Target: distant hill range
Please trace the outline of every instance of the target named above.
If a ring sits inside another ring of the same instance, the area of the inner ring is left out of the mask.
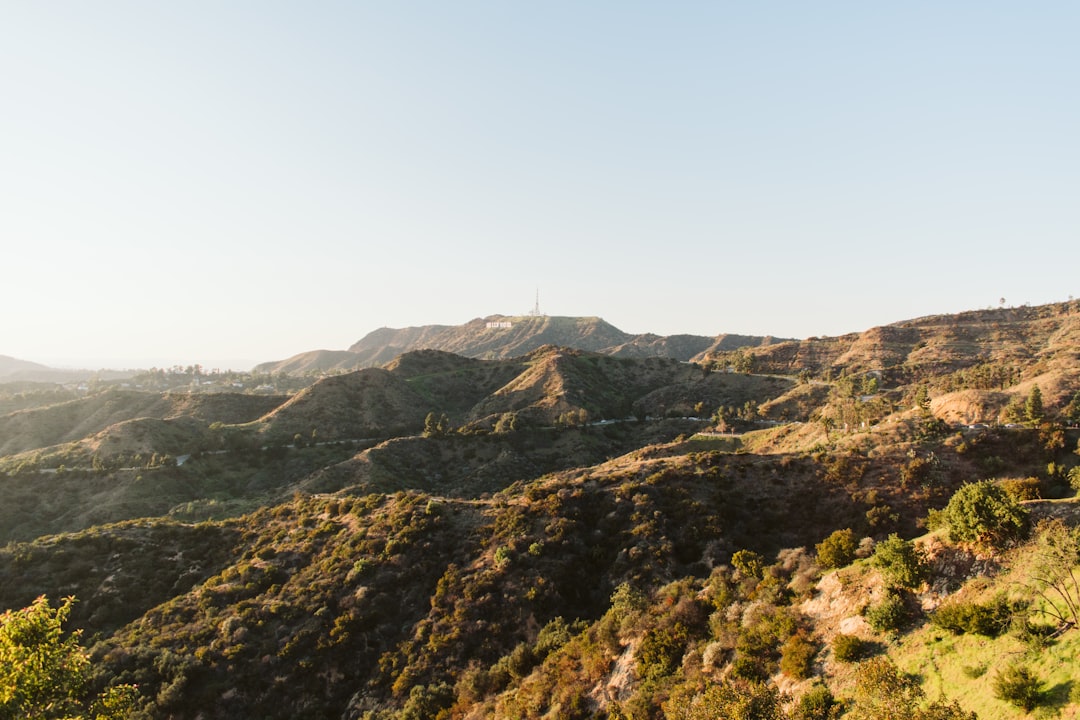
[[[62,383],[79,382],[93,378],[115,380],[130,377],[134,374],[129,371],[72,369],[60,369],[52,368],[42,364],[19,359],[4,355],[0,355],[0,383],[32,382]]]
[[[0,380],[19,379],[26,375],[37,373],[49,372],[52,370],[46,366],[37,363],[21,360],[5,355],[0,355]]]
[[[430,325],[400,329],[382,328],[371,332],[346,350],[319,350],[302,353],[281,361],[261,363],[254,370],[264,373],[302,374],[385,366],[403,353],[418,350],[439,350],[466,357],[492,360],[519,357],[546,345],[551,345],[621,357],[663,357],[689,361],[715,353],[773,344],[783,340],[766,336],[723,334],[715,336],[681,335],[629,334],[597,317],[512,316],[494,315],[456,326]]]

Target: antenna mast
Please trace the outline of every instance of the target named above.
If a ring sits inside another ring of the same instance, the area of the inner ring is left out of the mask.
[[[536,293],[536,297],[535,304],[533,309],[530,313],[531,316],[536,317],[541,316],[539,301],[539,290],[537,287]]]

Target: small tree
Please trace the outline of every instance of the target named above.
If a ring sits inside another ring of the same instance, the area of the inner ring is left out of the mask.
[[[1026,400],[1024,407],[1026,419],[1033,426],[1038,426],[1041,422],[1044,416],[1044,409],[1042,395],[1040,387],[1036,384],[1032,388]]]
[[[853,708],[843,717],[855,720],[977,720],[977,715],[962,710],[955,702],[951,703],[942,698],[924,707],[920,706],[925,694],[916,679],[900,671],[892,661],[884,656],[861,662],[856,671],[856,684]]]
[[[848,528],[835,531],[815,546],[818,564],[824,568],[829,569],[845,567],[855,560],[858,545],[852,529]]]
[[[1080,560],[1080,528],[1066,526],[1061,520],[1055,519],[1041,523],[1037,529],[1036,558],[1029,577],[1029,586],[1043,601],[1042,612],[1055,620],[1060,627],[1080,627],[1080,579],[1075,572]]]
[[[743,549],[734,553],[732,557],[732,564],[742,575],[759,579],[763,579],[765,567],[764,560],[761,555],[751,550]]]
[[[925,414],[929,414],[931,401],[930,402],[929,388],[925,385],[920,385],[917,390],[914,399],[915,406],[921,410]]]
[[[905,540],[894,533],[877,545],[871,563],[880,570],[886,582],[893,586],[912,589],[916,588],[923,582],[926,572],[926,566],[922,555],[913,542]]]
[[[58,608],[52,608],[45,597],[41,596],[29,607],[16,611],[7,610],[0,617],[0,719],[46,720],[81,717],[88,710],[96,720],[118,720],[128,715],[135,702],[135,689],[131,686],[119,686],[94,699],[86,698],[90,662],[87,654],[79,644],[79,632],[64,634],[62,626],[70,614],[74,599],[68,596]]]
[[[788,638],[781,648],[780,670],[790,677],[801,680],[810,677],[813,669],[813,662],[818,650],[817,646],[812,642],[805,632],[800,631]]]
[[[786,700],[775,687],[736,678],[726,680],[718,684],[708,683],[702,692],[675,692],[663,705],[663,717],[685,720],[711,720],[715,718],[738,718],[742,720],[783,720],[785,716],[782,703]]]
[[[989,479],[966,484],[957,491],[941,514],[943,519],[948,526],[951,539],[957,542],[974,543],[997,550],[1010,542],[1024,538],[1029,530],[1029,513],[999,485]]]
[[[1043,700],[1045,693],[1043,682],[1030,670],[1023,666],[1010,666],[998,672],[993,680],[994,693],[997,698],[1029,712],[1039,705]]]

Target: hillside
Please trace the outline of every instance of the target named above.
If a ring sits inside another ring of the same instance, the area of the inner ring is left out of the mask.
[[[649,334],[632,336],[595,317],[518,316],[495,315],[476,319],[459,326],[433,325],[400,329],[382,328],[368,334],[345,351],[316,351],[303,353],[281,361],[262,363],[255,368],[256,372],[299,374],[384,366],[403,353],[425,349],[438,350],[472,358],[501,359],[522,356],[546,345],[550,345],[626,357],[665,357],[688,361],[707,351],[730,350],[770,343],[773,338],[735,335],[711,337],[687,335],[664,337]]]
[[[14,376],[23,375],[35,372],[49,371],[48,367],[37,363],[21,360],[5,355],[0,355],[0,380],[4,380]]]
[[[1080,630],[1052,622],[1031,573],[1049,546],[1040,518],[1080,519],[1080,313],[1063,304],[927,317],[841,337],[748,346],[689,338],[629,338],[596,351],[545,343],[513,357],[474,357],[432,348],[403,353],[377,367],[322,377],[290,396],[103,391],[80,399],[22,400],[0,422],[0,609],[25,607],[40,595],[78,597],[70,627],[83,629],[95,669],[91,693],[116,682],[138,685],[138,718],[343,718],[348,720],[763,717],[797,720],[895,717],[947,720],[1026,717],[995,693],[995,680],[1018,662],[1044,680],[1033,716],[1075,718],[1080,708],[1069,671]],[[1032,520],[1000,546],[953,537],[952,499],[980,480]],[[916,547],[921,575],[895,588],[883,559]],[[633,349],[667,344],[703,353],[693,364]],[[593,324],[598,345],[618,337]],[[1080,561],[1078,532],[1066,571]],[[411,339],[439,337],[444,328],[414,333]]]

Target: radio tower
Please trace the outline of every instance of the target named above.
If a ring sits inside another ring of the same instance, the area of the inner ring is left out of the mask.
[[[536,317],[541,316],[539,301],[539,290],[537,287],[536,294],[536,298],[534,307],[530,313],[531,316]]]

